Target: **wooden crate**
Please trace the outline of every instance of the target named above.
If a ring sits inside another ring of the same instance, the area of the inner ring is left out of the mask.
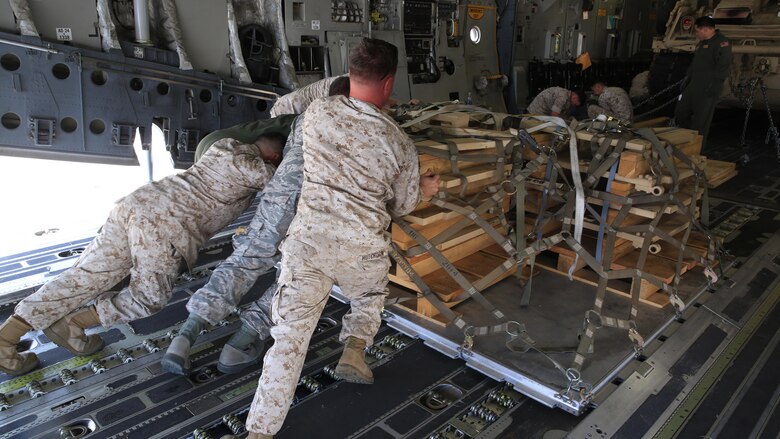
[[[487,187],[498,183],[506,178],[512,166],[507,164],[500,176],[496,176],[496,165],[463,160],[473,154],[496,154],[496,142],[482,138],[461,137],[450,139],[459,149],[458,169],[461,175],[452,175],[452,165],[449,159],[427,154],[420,154],[420,173],[434,172],[440,174],[440,190],[459,194],[463,184],[462,174],[467,183],[466,195],[480,194]],[[501,266],[508,258],[508,254],[499,255],[486,250],[497,243],[477,224],[470,224],[436,247],[469,281],[476,282],[497,267]],[[404,217],[405,221],[425,238],[430,239],[452,227],[464,218],[462,214],[427,203],[421,203],[412,213]],[[459,294],[462,289],[429,253],[406,258],[408,262],[430,288],[445,302]],[[391,225],[391,235],[394,242],[402,251],[409,250],[418,244],[396,224]],[[389,272],[390,282],[417,291],[417,287],[403,271],[394,265]],[[435,116],[437,122],[455,127],[470,119],[467,113],[454,113]],[[507,231],[502,227],[496,211],[480,215],[500,233],[505,236]],[[445,142],[434,140],[424,140],[414,143],[419,147],[433,148],[445,151],[449,148]],[[418,305],[412,310],[428,317],[435,314],[432,305],[425,300],[418,300]],[[509,210],[511,195],[505,195],[502,207],[504,212]],[[490,198],[490,193],[479,196],[478,204]],[[515,271],[511,270],[502,274],[501,279],[509,276]],[[511,140],[511,136],[499,140],[505,145]],[[454,302],[447,305],[454,306]]]

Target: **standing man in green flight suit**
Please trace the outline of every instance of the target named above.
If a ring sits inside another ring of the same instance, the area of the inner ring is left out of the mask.
[[[729,40],[715,29],[715,21],[710,17],[704,16],[696,19],[694,24],[696,38],[700,41],[695,51],[693,59],[688,71],[681,99],[676,106],[675,117],[678,126],[699,131],[706,141],[715,108],[719,100],[724,82],[728,76],[732,60],[732,48]]]

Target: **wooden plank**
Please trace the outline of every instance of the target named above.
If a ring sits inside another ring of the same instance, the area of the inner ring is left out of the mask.
[[[455,263],[456,267],[469,282],[474,283],[481,279],[503,263],[507,259],[483,252],[477,252]],[[449,308],[461,302],[452,300],[464,291],[457,282],[442,268],[421,277],[426,284]],[[419,299],[417,311],[427,316],[431,316],[439,313],[426,299]],[[417,286],[409,280],[390,274],[389,278],[391,282],[412,290],[419,292]],[[503,273],[490,283],[486,288],[514,274],[517,268],[513,268]]]
[[[443,256],[453,263],[489,246],[495,242],[492,238],[483,231],[482,234],[470,239],[455,246],[442,251]],[[424,276],[440,269],[439,263],[428,254],[406,259],[420,276]],[[400,278],[409,279],[402,270],[397,269],[395,275]]]
[[[687,216],[679,213],[666,215],[659,223],[657,227],[661,230],[672,236],[684,230],[690,226]],[[645,237],[636,235],[632,233],[620,232],[616,232],[618,237],[633,242],[635,247],[639,247],[643,244]],[[585,222],[582,226],[586,229],[596,231],[598,230],[598,224],[589,222]],[[655,242],[661,239],[657,236],[651,237],[651,242]],[[645,224],[649,224],[651,222],[646,220]]]
[[[648,254],[643,268],[641,268],[644,273],[650,274],[658,278],[667,284],[671,284],[675,275],[675,263],[668,259],[652,254]],[[631,269],[638,268],[638,262],[640,254],[640,249],[637,249],[624,255],[613,262],[611,269]],[[688,269],[683,265],[681,275]]]
[[[478,252],[454,264],[458,269],[472,284],[486,275],[504,262],[505,258],[496,257],[482,252]],[[442,269],[423,278],[431,290],[450,308],[462,302],[462,300],[453,300],[464,291],[451,276]],[[417,312],[429,316],[434,316],[439,313],[431,303],[424,299],[419,299],[417,305]],[[483,289],[484,291],[491,286],[514,274],[516,267],[503,273]]]
[[[660,206],[648,206],[644,207],[631,207],[628,212],[633,215],[636,215],[651,219],[655,218],[661,211]],[[680,192],[676,194],[678,198],[684,205],[689,206],[693,198],[688,193]],[[678,206],[675,204],[669,204],[663,211],[664,214],[671,214],[678,211]],[[599,206],[603,204],[603,200],[596,198],[588,197],[587,202]],[[610,209],[618,210],[622,205],[618,203],[610,203]],[[699,192],[703,192],[702,188]]]
[[[495,149],[496,144],[494,140],[490,140],[474,138],[453,138],[448,140],[456,144],[458,148],[458,151],[483,151],[489,149]],[[422,146],[448,151],[449,149],[448,145],[444,143],[432,140],[425,140],[414,143],[417,147]],[[510,141],[507,139],[502,141],[505,145]]]
[[[449,220],[461,216],[461,215],[455,212],[442,209],[436,206],[430,206],[422,209],[416,210],[411,214],[404,217],[404,220],[412,224],[421,225],[429,225],[438,221]]]
[[[736,164],[729,162],[713,160],[708,160],[705,169],[705,173],[707,177],[709,188],[714,188],[719,186],[737,175]]]
[[[486,233],[478,224],[472,224],[457,232],[456,234],[446,241],[436,246],[440,251],[453,247]],[[499,219],[495,218],[488,222],[496,229],[500,225]],[[406,248],[402,248],[402,250],[406,250],[417,245],[413,240],[411,245]]]
[[[690,235],[686,246],[697,248],[695,249],[703,250],[705,255],[708,250],[709,246],[709,239],[706,235],[702,233],[697,231],[693,231]]]
[[[452,172],[451,161],[447,158],[442,158],[422,153],[419,156],[419,167],[421,175],[431,172],[437,174],[447,174]],[[458,160],[458,166],[460,170],[471,168],[480,165],[480,163],[466,160]],[[483,151],[478,153],[476,154],[495,153],[495,151]],[[465,152],[459,155],[464,156],[472,155],[474,153]]]
[[[421,209],[418,209],[403,218],[409,223],[423,226],[435,223],[435,222],[455,218],[461,214],[434,206],[429,205]],[[476,201],[475,205],[478,205],[490,197],[488,194],[482,196]],[[504,211],[508,210],[509,195],[506,195],[504,202]]]
[[[621,154],[617,172],[617,175],[624,177],[635,178],[648,173],[651,171],[650,165],[641,153],[633,151],[626,151]]]
[[[491,177],[471,182],[469,182],[465,193],[466,197],[472,196],[483,193],[476,205],[490,197],[484,194],[486,188],[496,185],[495,177]],[[419,212],[435,206],[430,202],[421,201],[409,215],[414,218]],[[460,195],[460,185],[449,188],[442,188],[441,190],[459,197]],[[511,194],[505,194],[504,203],[504,212],[508,212],[512,196]],[[419,223],[414,220],[410,221],[416,224]],[[427,220],[421,220],[423,225]],[[445,217],[442,219],[449,219]]]
[[[665,127],[663,128],[658,128],[654,129],[655,134],[660,139],[672,145],[679,145],[691,142],[694,142],[701,137],[698,132],[694,130],[676,127]]]
[[[634,247],[630,241],[618,238],[612,252],[612,258],[613,260],[633,250]],[[597,252],[596,251],[597,236],[588,233],[584,233],[581,240],[581,244],[588,253],[595,256]],[[551,248],[550,251],[567,257],[567,260],[573,261],[576,253],[564,244],[560,244]],[[602,247],[602,256],[604,256],[606,252],[606,238],[604,244]],[[570,265],[565,265],[567,269]],[[561,266],[561,264],[557,264],[557,266]]]
[[[423,226],[412,224],[410,226],[419,233],[423,235],[426,239],[430,239],[443,231],[448,229],[463,219],[463,216],[458,215],[455,217],[444,221],[440,221],[432,224]],[[417,245],[415,240],[405,233],[397,224],[393,223],[391,226],[391,238],[402,250],[406,250],[412,246]],[[493,214],[488,213],[482,215],[482,218],[486,219],[496,216]]]
[[[505,259],[508,257],[508,254],[499,244],[495,243],[481,250],[482,252]]]
[[[453,264],[461,273],[469,273],[478,277],[482,278],[488,274],[493,270],[504,263],[508,259],[505,257],[496,256],[482,251],[480,251],[458,261]]]
[[[649,174],[643,174],[637,177],[626,177],[618,175],[614,176],[616,181],[633,184],[637,190],[640,190],[644,192],[652,193],[654,187],[656,186],[655,179],[651,177],[647,178],[645,176]],[[679,168],[677,169],[678,177],[678,182],[682,182],[684,180],[689,178],[694,175],[693,170]],[[662,174],[660,180],[660,185],[666,189],[673,183],[673,177],[669,174]],[[602,177],[607,178],[609,174],[606,174]]]
[[[440,327],[444,328],[451,322],[447,319],[436,310],[436,313],[432,313],[432,315],[426,315],[418,311],[418,303],[424,299],[419,299],[415,302],[402,302],[394,306],[401,306],[407,311],[413,313],[418,317],[423,319],[430,323]],[[455,312],[455,315],[462,316],[462,313]]]
[[[484,165],[481,165],[462,170],[461,174],[465,177],[468,183],[475,183],[479,181],[488,180],[495,181],[496,169],[495,165],[488,164]],[[440,177],[440,189],[450,189],[462,187],[462,179],[452,174],[442,174]],[[504,177],[511,169],[511,165],[505,165],[505,170]]]
[[[582,283],[596,287],[598,286],[599,277],[596,273],[586,268],[585,268],[574,273],[572,277],[573,279]],[[659,309],[665,307],[669,302],[668,296],[658,292],[649,294],[645,297],[640,297],[640,302]],[[630,287],[628,283],[616,280],[608,281],[607,291],[621,296],[631,298]],[[541,268],[563,276],[568,276],[568,274],[542,263],[537,263]]]
[[[658,243],[662,246],[660,252],[654,255],[668,260],[676,264],[680,251],[668,243],[664,242],[662,243]],[[697,265],[697,261],[691,258],[684,254],[681,267],[681,272],[686,272],[691,269]],[[702,256],[707,256],[702,254],[696,248],[696,253]],[[680,239],[679,235],[677,238]]]

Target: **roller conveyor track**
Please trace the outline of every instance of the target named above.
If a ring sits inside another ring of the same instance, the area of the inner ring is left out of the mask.
[[[17,379],[0,374],[0,406],[7,404],[0,416],[0,438],[61,437],[62,433],[77,437],[189,438],[194,436],[219,438],[242,429],[260,372],[259,366],[235,375],[223,375],[214,368],[223,344],[238,327],[236,315],[202,334],[193,350],[193,373],[186,378],[162,373],[159,362],[172,334],[186,316],[185,305],[190,295],[206,282],[210,267],[230,253],[229,240],[213,241],[202,255],[194,277],[180,278],[170,304],[159,314],[101,332],[107,344],[103,351],[88,358],[74,358],[61,348],[54,347],[41,333],[32,333],[22,343],[40,355],[44,367]],[[340,320],[348,306],[331,299],[310,347],[296,399],[279,438],[321,437],[326,438],[481,438],[540,437],[549,432],[606,431],[607,404],[597,399],[596,404],[605,406],[578,418],[557,409],[547,407],[490,378],[470,369],[462,360],[449,358],[418,341],[383,325],[367,358],[377,379],[371,387],[335,381],[328,373],[340,356],[342,346],[338,339]],[[738,264],[750,268],[749,259],[766,239],[766,231],[777,226],[778,217],[773,211],[755,210],[746,225],[736,223],[742,206],[726,201],[715,203],[713,226],[728,230],[733,222],[729,247]],[[629,431],[641,413],[626,411],[624,420],[613,420],[613,431]],[[245,303],[259,296],[273,280],[273,273],[262,277],[245,299]],[[13,301],[0,308],[3,319],[12,311]],[[620,382],[632,373],[628,371],[615,380],[616,390],[624,389]],[[614,405],[624,390],[617,391],[607,401]],[[96,374],[95,361],[106,370]],[[65,387],[63,380],[76,380]]]

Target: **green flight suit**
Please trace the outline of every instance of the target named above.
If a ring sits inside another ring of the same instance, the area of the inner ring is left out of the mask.
[[[715,109],[720,97],[724,83],[728,76],[732,61],[732,48],[729,40],[718,31],[710,39],[701,41],[696,48],[693,59],[687,74],[687,84],[675,109],[675,120],[680,127],[696,130],[706,139]]]
[[[244,144],[251,144],[255,142],[259,136],[268,133],[279,133],[286,137],[289,136],[292,124],[298,115],[292,114],[287,114],[272,118],[248,122],[212,132],[204,137],[197,146],[195,154],[195,163],[199,160],[212,144],[219,140],[226,138],[234,139]]]

